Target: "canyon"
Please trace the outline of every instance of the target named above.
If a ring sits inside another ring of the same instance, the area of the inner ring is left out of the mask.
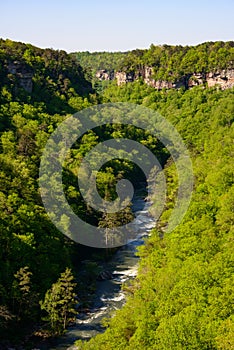
[[[98,70],[96,73],[96,78],[99,80],[116,80],[118,86],[123,84],[132,82],[136,80],[142,79],[146,84],[153,87],[157,90],[166,89],[171,89],[173,88],[178,89],[183,87],[187,89],[196,86],[205,84],[209,87],[218,86],[223,90],[234,87],[234,69],[230,68],[225,70],[217,70],[213,72],[201,73],[200,72],[188,74],[183,76],[176,81],[158,80],[154,79],[154,67],[145,67],[139,70],[130,72],[125,72],[117,71],[117,72],[105,70]]]

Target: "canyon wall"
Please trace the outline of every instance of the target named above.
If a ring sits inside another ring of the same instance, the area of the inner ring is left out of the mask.
[[[146,68],[139,70],[141,71],[127,73],[125,72],[116,72],[104,70],[98,71],[95,76],[100,80],[117,80],[117,85],[132,82],[140,78],[148,85],[153,87],[158,90],[160,90],[164,88],[168,89],[175,88],[177,89],[183,87],[187,89],[198,85],[207,84],[208,87],[212,87],[216,85],[220,86],[222,90],[234,87],[234,69],[221,70],[217,70],[213,72],[203,73],[194,73],[188,74],[182,77],[175,82],[164,80],[155,80],[153,77],[153,67],[144,67]]]
[[[118,86],[127,83],[132,82],[140,78],[148,85],[153,87],[157,90],[160,90],[164,88],[169,89],[175,88],[176,89],[183,87],[187,89],[198,85],[207,84],[208,87],[212,87],[216,85],[222,89],[226,89],[234,87],[234,69],[221,70],[217,70],[213,72],[203,73],[194,73],[188,74],[175,81],[176,82],[164,80],[154,80],[153,67],[146,67],[142,69],[135,72],[116,72],[112,71],[102,70],[97,71],[96,76],[97,80],[112,80],[116,79]],[[32,93],[33,84],[32,80],[33,76],[33,71],[19,62],[16,61],[8,64],[7,68],[9,73],[14,75],[18,77],[20,86],[24,88],[28,93]]]
[[[23,88],[29,93],[31,93],[32,92],[33,84],[32,80],[33,76],[33,72],[30,68],[18,61],[13,61],[15,62],[12,62],[7,65],[7,69],[9,73],[16,76],[19,80],[19,85]]]

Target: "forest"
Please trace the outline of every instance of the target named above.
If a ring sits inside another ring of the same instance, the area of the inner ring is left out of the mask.
[[[152,46],[147,50],[136,50],[125,53],[108,53],[91,55],[87,53],[70,54],[50,49],[40,49],[31,45],[0,39],[0,208],[0,348],[5,349],[10,347],[32,349],[39,339],[49,338],[63,334],[81,308],[90,306],[102,261],[109,259],[116,249],[95,249],[78,244],[62,234],[51,222],[43,206],[38,184],[40,160],[47,141],[57,126],[76,112],[105,103],[125,102],[143,106],[158,112],[175,126],[189,150],[194,172],[194,190],[189,208],[181,224],[171,233],[163,232],[175,203],[178,186],[176,167],[166,148],[159,140],[141,129],[118,124],[106,125],[89,131],[74,144],[66,158],[63,170],[64,189],[68,203],[77,215],[96,226],[107,228],[112,225],[131,221],[133,215],[130,206],[120,214],[104,215],[87,206],[77,184],[76,174],[84,155],[99,143],[123,135],[146,146],[156,155],[165,172],[167,185],[167,198],[163,213],[143,247],[139,248],[140,263],[138,275],[126,290],[127,302],[112,318],[104,320],[105,332],[86,342],[79,340],[75,343],[76,349],[130,349],[134,350],[163,349],[167,350],[200,349],[230,350],[234,348],[234,253],[233,246],[234,200],[233,150],[234,88],[223,90],[218,87],[197,86],[190,89],[164,89],[158,91],[139,80],[118,87],[114,79],[101,89],[95,89],[92,79],[93,73],[90,69],[138,70],[141,65],[151,65],[154,69],[155,78],[175,79],[187,73],[233,68],[234,52],[233,42],[204,43],[195,47]],[[116,180],[128,178],[136,188],[144,179],[143,173],[132,163],[114,159],[103,166],[97,176],[97,187],[102,197],[108,200],[116,199]],[[59,219],[62,226],[68,226],[67,218],[62,215]],[[87,261],[90,256],[94,257],[94,262]],[[86,260],[86,265],[80,263]]]
[[[234,46],[234,41],[225,42],[218,41],[216,42],[208,42],[200,44],[196,46],[166,45],[157,46],[152,43],[149,49],[137,49],[127,52],[117,52],[113,53],[103,52],[100,53],[80,52],[72,54],[78,61],[89,73],[89,78],[94,83],[98,83],[95,75],[97,71],[104,70],[110,74],[114,72],[120,72],[131,73],[136,76],[141,75],[143,67],[153,67],[153,73],[152,78],[156,80],[162,80],[171,82],[175,82],[185,77],[194,73],[208,73],[233,68]]]

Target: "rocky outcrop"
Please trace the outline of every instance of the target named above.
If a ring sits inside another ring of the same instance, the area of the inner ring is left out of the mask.
[[[114,80],[115,76],[114,75],[114,71],[100,70],[99,69],[96,73],[96,78],[98,78],[100,80]]]
[[[168,81],[162,80],[157,80],[153,79],[153,68],[151,67],[145,67],[143,76],[142,76],[144,81],[147,85],[151,86],[158,90],[160,90],[164,88],[169,89],[175,87],[173,83]]]
[[[217,72],[207,74],[206,80],[209,88],[210,87],[217,85],[221,86],[221,90],[222,89],[232,88],[234,85],[234,69],[227,69],[229,70],[215,71]]]
[[[144,82],[149,85],[152,86],[158,90],[160,90],[164,88],[168,89],[175,88],[177,89],[182,87],[189,88],[207,83],[208,87],[212,87],[216,85],[221,87],[223,89],[232,88],[234,85],[234,69],[230,69],[219,71],[212,73],[195,73],[184,76],[180,79],[175,82],[171,82],[163,80],[154,80],[152,77],[153,73],[153,69],[150,67],[146,67],[145,70]]]
[[[140,78],[148,85],[153,87],[158,90],[164,89],[170,89],[174,88],[177,89],[183,87],[187,89],[196,86],[206,84],[210,87],[212,87],[216,85],[221,87],[222,90],[234,87],[234,69],[230,69],[207,73],[192,73],[182,77],[176,81],[158,80],[154,80],[154,72],[152,67],[146,67],[142,69],[135,72],[114,72],[110,75],[105,71],[98,71],[96,77],[101,80],[112,80],[117,79],[117,86],[127,83],[132,82]]]
[[[114,75],[117,81],[117,84],[118,86],[124,83],[127,83],[132,82],[138,78],[136,77],[134,72],[127,73],[125,72],[116,72],[115,75]]]
[[[8,64],[7,67],[9,73],[15,75],[19,80],[19,85],[23,88],[29,93],[31,93],[32,92],[33,84],[32,80],[33,76],[33,72],[30,68],[23,64],[17,61],[15,61]]]

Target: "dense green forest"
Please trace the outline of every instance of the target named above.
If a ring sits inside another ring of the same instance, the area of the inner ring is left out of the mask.
[[[72,57],[77,60],[79,64],[83,67],[86,78],[91,82],[94,89],[99,93],[108,86],[109,81],[100,81],[97,76],[98,71],[105,71],[108,75],[110,80],[114,80],[114,72],[118,71],[120,64],[124,62],[125,56],[129,53],[119,52],[95,52],[91,53],[87,51],[88,52],[82,52],[72,53]]]
[[[157,80],[175,81],[187,74],[209,72],[233,67],[234,49],[234,42],[219,42],[209,42],[194,46],[174,46],[168,45],[156,46],[152,44],[148,50],[135,50],[131,51],[125,56],[123,60],[119,62],[118,70],[130,72],[140,70],[144,66],[149,66],[154,68],[154,78]]]
[[[187,91],[170,91],[158,93],[138,82],[117,88],[106,90],[103,96],[104,101],[117,100],[139,103],[159,111],[176,126],[189,148],[193,159],[195,186],[191,205],[182,224],[169,234],[162,234],[171,210],[171,203],[176,192],[175,184],[176,172],[175,167],[169,163],[165,168],[170,183],[167,207],[153,233],[139,253],[141,260],[138,277],[127,290],[129,295],[127,303],[113,318],[104,322],[107,329],[103,335],[99,335],[86,344],[76,343],[79,349],[210,349],[232,349],[234,345],[233,294],[234,283],[233,276],[234,261],[233,240],[234,206],[233,197],[233,127],[234,109],[233,90],[202,89],[197,87]]]
[[[226,42],[218,41],[216,42],[208,42],[200,44],[196,46],[186,46],[176,45],[178,46],[166,45],[156,46],[152,44],[149,49],[137,49],[123,53],[119,52],[114,53],[102,52],[96,52],[92,53],[88,52],[79,52],[74,55],[82,66],[95,78],[95,73],[99,70],[106,70],[107,72],[116,71],[137,74],[141,72],[144,67],[153,67],[153,74],[152,78],[156,80],[164,80],[174,82],[190,74],[197,73],[206,73],[231,68],[233,67],[234,53],[234,41]]]
[[[38,187],[38,175],[41,156],[47,140],[58,125],[72,114],[90,106],[110,102],[131,102],[158,111],[175,126],[187,145],[193,161],[195,185],[192,201],[183,222],[170,234],[163,233],[172,209],[177,190],[177,178],[175,166],[167,151],[157,139],[139,129],[117,125],[108,125],[88,132],[76,142],[65,162],[63,175],[66,197],[74,212],[92,224],[106,227],[109,220],[118,222],[119,218],[103,216],[85,205],[77,184],[76,173],[83,156],[98,143],[120,135],[141,142],[154,152],[165,169],[168,190],[166,207],[151,236],[139,252],[141,260],[138,276],[127,290],[127,303],[113,318],[105,321],[106,331],[87,342],[77,342],[77,349],[166,349],[206,349],[229,350],[234,348],[233,290],[234,280],[233,226],[234,222],[233,149],[234,89],[195,87],[189,90],[182,89],[157,91],[139,81],[117,87],[115,82],[111,82],[101,93],[93,88],[87,67],[137,70],[142,64],[160,68],[154,72],[160,77],[177,77],[189,71],[206,71],[233,67],[233,43],[207,43],[194,47],[151,46],[149,50],[138,50],[124,54],[106,54],[106,64],[98,62],[98,55],[94,55],[97,67],[92,62],[84,63],[89,54],[77,56],[67,54],[63,51],[44,50],[25,44],[0,40],[0,161],[1,165],[0,176],[0,336],[2,348],[18,344],[26,348],[32,348],[35,334],[61,334],[75,315],[75,306],[78,302],[87,305],[90,301],[86,296],[95,292],[95,285],[100,261],[106,258],[110,252],[90,250],[73,242],[60,233],[49,220],[42,203]],[[143,180],[141,172],[131,163],[114,160],[102,168],[99,174],[97,187],[103,198],[114,199],[116,179],[126,178]],[[80,262],[93,253],[97,263],[86,266],[86,279],[82,278]],[[129,209],[122,214],[127,221],[131,217]]]
[[[41,201],[37,183],[40,160],[43,148],[49,135],[57,125],[64,119],[66,115],[84,107],[96,100],[95,95],[89,95],[92,91],[90,83],[85,80],[80,66],[69,56],[65,52],[39,49],[29,45],[1,40],[0,51],[0,69],[1,81],[0,110],[1,154],[0,158],[1,168],[0,184],[1,212],[0,224],[1,228],[0,247],[1,260],[0,277],[0,334],[7,345],[7,340],[16,341],[28,333],[28,326],[40,323],[41,315],[39,302],[44,298],[45,293],[67,268],[72,268],[73,264],[72,260],[78,254],[72,242],[65,239],[63,235],[55,229],[47,217]],[[25,90],[25,77],[32,80],[32,88],[30,92]]]
[[[91,53],[88,51],[86,52],[78,52],[73,54],[73,55],[78,61],[82,67],[86,69],[89,73],[95,73],[99,70],[106,70],[110,72],[111,71],[118,70],[120,66],[120,63],[124,61],[124,56],[128,54],[127,53],[121,52],[95,52]]]

